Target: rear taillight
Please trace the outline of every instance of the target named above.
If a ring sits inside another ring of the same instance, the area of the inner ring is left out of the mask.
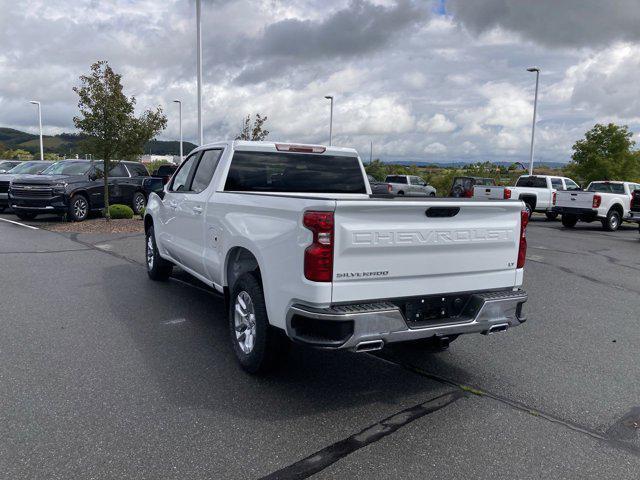
[[[552,195],[552,204],[555,205],[556,205],[557,193],[554,191]]]
[[[527,210],[521,210],[521,219],[520,234],[518,255],[517,264],[517,268],[523,268],[525,264],[526,258],[527,245],[526,236],[526,227],[528,223],[529,219],[529,214]]]
[[[469,190],[465,190],[463,196],[466,198],[472,198],[473,196],[473,189]]]
[[[512,192],[511,191],[509,188],[504,188],[503,194],[503,198],[506,199],[510,199],[511,197]]]
[[[389,184],[387,184],[387,189],[388,193],[392,193],[392,186]]]
[[[304,213],[303,222],[304,226],[313,232],[313,240],[311,245],[305,249],[304,264],[304,270],[305,278],[312,281],[321,282],[331,282],[333,274],[333,245],[334,223],[334,216],[333,212],[309,211]]]
[[[601,204],[601,200],[602,200],[600,195],[594,195],[593,197],[592,208],[599,208]]]

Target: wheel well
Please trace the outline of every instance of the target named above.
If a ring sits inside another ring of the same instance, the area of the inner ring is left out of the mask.
[[[151,215],[146,214],[144,220],[144,225],[145,233],[148,232],[149,228],[153,225],[153,220],[151,216]]]
[[[76,191],[71,194],[69,198],[69,200],[75,196],[78,195],[84,196],[87,201],[89,205],[89,208],[91,208],[91,202],[90,197],[86,191],[80,190],[81,191]]]
[[[231,287],[242,274],[249,272],[257,272],[260,277],[260,271],[258,262],[256,258],[248,249],[241,247],[234,247],[228,252],[227,257],[225,273],[226,273],[224,285]]]
[[[518,198],[531,206],[533,210],[534,209],[535,209],[537,201],[537,197],[535,196],[526,195],[522,195]]]
[[[615,210],[619,213],[621,218],[623,217],[624,213],[624,211],[621,205],[619,204],[614,204],[610,209],[609,211]]]

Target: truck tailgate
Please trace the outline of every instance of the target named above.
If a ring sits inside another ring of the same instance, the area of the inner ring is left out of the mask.
[[[556,194],[556,206],[561,207],[591,209],[593,205],[594,192],[570,191],[558,191]]]
[[[466,200],[399,200],[337,201],[335,215],[334,272],[332,298],[333,302],[357,301],[459,292],[464,292],[513,287],[516,281],[516,266],[518,254],[522,203],[518,201],[497,202]]]
[[[499,186],[474,186],[473,196],[474,198],[490,200],[503,199],[504,197],[504,191],[505,187]]]

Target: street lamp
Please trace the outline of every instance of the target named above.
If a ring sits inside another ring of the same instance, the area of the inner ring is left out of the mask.
[[[329,144],[331,147],[332,143],[332,129],[333,115],[333,111],[334,97],[329,95],[324,97],[326,99],[330,100],[330,133]]]
[[[201,0],[196,0],[197,33],[197,99],[198,121],[199,145],[203,145],[204,142],[203,137],[202,110],[202,45],[201,22]]]
[[[534,147],[535,131],[537,110],[538,90],[540,69],[537,67],[531,67],[527,68],[527,72],[536,72],[536,85],[535,90],[534,105],[532,127],[532,133],[530,151],[529,174],[533,176],[533,163]]]
[[[183,157],[183,140],[182,119],[182,104],[180,100],[174,100],[173,102],[178,104],[179,108],[179,124],[180,146],[180,163],[182,163]]]
[[[38,109],[39,130],[40,150],[40,161],[44,160],[43,149],[43,141],[42,124],[41,107],[41,103],[38,101],[32,101],[28,102],[35,105],[37,105]]]

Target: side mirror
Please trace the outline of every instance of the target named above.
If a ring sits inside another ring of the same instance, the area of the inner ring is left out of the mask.
[[[97,175],[94,173],[90,173],[88,176],[89,180],[92,181],[96,181],[97,179]]]

